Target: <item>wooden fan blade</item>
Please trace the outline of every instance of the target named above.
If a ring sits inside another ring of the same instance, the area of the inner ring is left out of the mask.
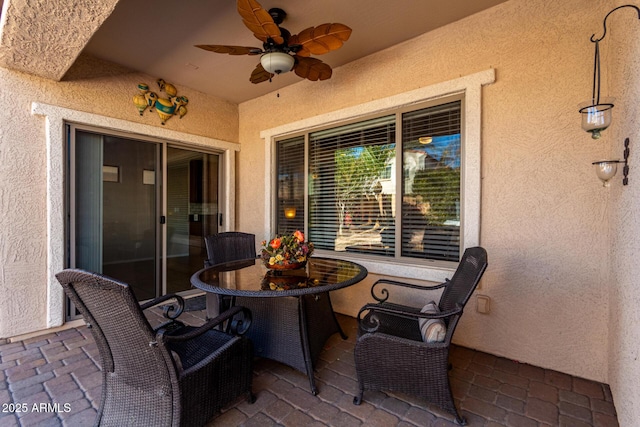
[[[257,55],[261,53],[261,49],[253,47],[239,46],[217,45],[195,45],[195,47],[201,48],[201,49],[217,53],[233,55]]]
[[[289,45],[299,44],[303,47],[297,53],[297,55],[307,57],[312,54],[317,55],[321,55],[340,48],[350,37],[352,29],[345,25],[337,23],[331,24],[323,24],[319,26],[307,28],[298,34],[291,36],[288,42]]]
[[[300,77],[313,81],[326,80],[330,78],[332,74],[332,70],[329,65],[316,58],[304,57],[296,57],[296,64],[294,68],[295,73]]]
[[[272,78],[274,75],[266,71],[261,64],[262,63],[258,63],[258,64],[251,74],[250,81],[255,84],[263,82],[268,80]]]
[[[277,44],[285,43],[278,25],[276,25],[271,16],[256,0],[237,0],[237,8],[238,12],[241,16],[246,27],[254,33],[255,37],[264,42],[265,42],[270,38]]]

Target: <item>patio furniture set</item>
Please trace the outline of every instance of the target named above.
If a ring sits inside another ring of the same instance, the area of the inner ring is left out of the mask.
[[[251,403],[255,400],[251,387],[254,356],[266,358],[288,365],[308,376],[311,394],[319,393],[314,378],[314,367],[327,339],[336,332],[346,339],[332,308],[330,292],[355,284],[366,277],[368,270],[354,262],[320,257],[311,257],[304,268],[286,271],[268,271],[255,256],[255,236],[244,233],[223,233],[205,240],[209,259],[204,268],[192,276],[192,285],[216,297],[208,298],[207,321],[199,327],[187,326],[178,319],[184,308],[184,300],[179,295],[167,295],[140,305],[128,284],[98,274],[72,269],[61,271],[57,277],[71,300],[81,312],[97,343],[102,363],[103,388],[95,425],[204,425],[225,406],[243,396]],[[426,287],[381,278],[371,286],[371,294],[376,302],[363,306],[358,315],[358,333],[354,354],[359,391],[353,400],[359,406],[368,390],[389,390],[416,396],[451,413],[458,424],[465,424],[454,403],[449,381],[449,349],[453,335],[464,308],[487,266],[486,250],[478,247],[466,250],[453,277],[434,287]],[[425,307],[411,307],[394,302],[390,288],[424,290],[443,289],[438,303],[425,301]],[[161,305],[166,322],[152,328],[144,315],[144,310]]]

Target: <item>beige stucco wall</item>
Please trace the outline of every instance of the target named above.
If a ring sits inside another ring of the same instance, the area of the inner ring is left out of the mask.
[[[46,273],[47,247],[45,118],[31,114],[32,102],[38,102],[154,126],[169,130],[233,142],[238,142],[238,110],[236,105],[198,92],[188,88],[177,87],[179,94],[189,97],[188,114],[181,119],[172,118],[163,127],[155,112],[140,117],[131,100],[136,93],[138,82],[146,82],[155,90],[155,81],[159,76],[150,76],[134,73],[91,58],[81,58],[70,71],[64,81],[59,83],[0,68],[0,133],[0,296],[0,338],[46,329],[47,298]]]
[[[265,215],[264,170],[264,145],[259,131],[493,68],[497,82],[483,89],[482,201],[481,244],[488,249],[490,265],[479,292],[492,298],[491,314],[476,314],[472,299],[457,331],[456,342],[498,355],[611,384],[621,425],[633,425],[640,416],[638,345],[640,338],[638,240],[640,199],[634,177],[635,141],[640,140],[638,123],[640,84],[638,77],[640,41],[633,26],[620,18],[603,48],[604,93],[618,97],[612,126],[598,142],[580,130],[576,105],[590,96],[593,47],[587,38],[601,28],[602,18],[620,0],[511,0],[505,4],[335,70],[333,78],[323,83],[303,82],[270,95],[237,106],[184,87],[177,90],[190,98],[189,113],[183,120],[171,119],[165,128],[243,144],[238,156],[238,229],[262,235]],[[82,57],[63,82],[57,83],[0,68],[0,214],[0,338],[46,328],[46,205],[44,117],[29,114],[33,101],[161,127],[155,115],[139,117],[129,101],[139,80],[152,84],[157,76],[145,76]],[[623,139],[629,135],[632,141],[630,186],[621,187],[617,181],[608,191],[600,186],[589,163],[602,157],[621,157]],[[368,298],[368,287],[375,277],[334,296],[337,310],[352,315]]]
[[[638,78],[640,67],[640,23],[637,12],[628,7],[615,12],[607,21],[608,33],[600,48],[610,53],[611,60],[603,64],[603,73],[608,72],[608,79],[617,99],[614,109],[614,123],[611,128],[611,136],[606,145],[610,153],[608,158],[623,159],[624,139],[630,138],[629,185],[623,187],[621,168],[611,185],[608,203],[610,210],[611,261],[609,286],[607,290],[610,296],[609,382],[614,396],[624,396],[624,401],[616,400],[620,426],[637,425],[640,415],[640,287],[640,265],[637,260],[640,249],[640,170],[637,163],[640,158],[640,82]],[[629,4],[619,0],[616,5]]]
[[[599,185],[590,162],[605,155],[607,136],[597,144],[581,130],[577,104],[590,96],[593,52],[588,38],[600,26],[609,2],[586,0],[555,1],[551,0],[513,1],[334,70],[332,79],[323,83],[303,82],[255,100],[240,104],[240,131],[238,228],[261,234],[264,215],[264,190],[258,184],[264,175],[264,142],[258,135],[263,130],[492,68],[496,68],[496,83],[483,89],[482,201],[481,244],[488,249],[490,264],[479,292],[492,298],[491,314],[478,314],[472,299],[457,331],[456,342],[498,355],[587,378],[607,382],[608,261],[607,192]],[[335,295],[334,304],[338,311],[353,315],[369,297],[368,286],[374,278],[371,274],[367,281]]]

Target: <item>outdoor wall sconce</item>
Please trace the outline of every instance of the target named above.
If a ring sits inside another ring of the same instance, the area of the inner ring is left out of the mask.
[[[154,92],[149,91],[149,86],[145,83],[138,83],[139,94],[133,96],[133,102],[141,116],[148,107],[152,111],[154,107],[161,120],[162,125],[173,116],[178,115],[181,119],[187,112],[186,106],[188,103],[188,98],[184,96],[177,96],[177,89],[173,85],[166,82],[162,79],[157,80],[160,91],[165,92],[167,98],[161,98]]]
[[[603,23],[604,32],[601,38],[595,38],[595,33],[590,37],[591,42],[595,43],[595,50],[593,80],[592,95],[590,100],[579,105],[579,111],[582,116],[582,128],[587,132],[591,133],[593,139],[599,139],[601,136],[601,131],[605,130],[611,123],[613,103],[614,98],[600,98],[600,77],[601,75],[599,42],[603,40],[606,35],[607,28],[606,23],[607,18],[615,11],[622,8],[629,7],[634,8],[638,14],[638,19],[640,19],[640,9],[633,5],[622,5],[611,10],[605,17]]]
[[[623,172],[623,185],[628,185],[628,178],[629,168],[628,164],[629,150],[629,138],[626,138],[624,143],[625,147],[624,152],[624,161],[616,160],[605,160],[597,161],[592,163],[596,169],[596,174],[606,188],[609,186],[609,181],[617,174],[617,165],[620,163],[624,163]]]
[[[294,219],[296,216],[296,207],[284,207],[284,214],[285,218],[290,219]]]

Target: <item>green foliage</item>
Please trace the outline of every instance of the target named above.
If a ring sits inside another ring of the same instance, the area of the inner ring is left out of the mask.
[[[454,219],[457,217],[456,204],[460,199],[460,170],[445,166],[420,170],[416,173],[413,183],[413,190],[414,194],[421,197],[424,203],[428,203],[429,207],[426,217],[428,222],[433,225],[441,225],[447,220]]]
[[[374,184],[382,175],[385,170],[387,162],[394,154],[394,144],[382,145],[368,146],[337,150],[335,158],[336,164],[335,184],[336,186],[336,198],[339,205],[344,206],[349,206],[351,202],[355,201],[364,195],[373,195],[375,187]]]

